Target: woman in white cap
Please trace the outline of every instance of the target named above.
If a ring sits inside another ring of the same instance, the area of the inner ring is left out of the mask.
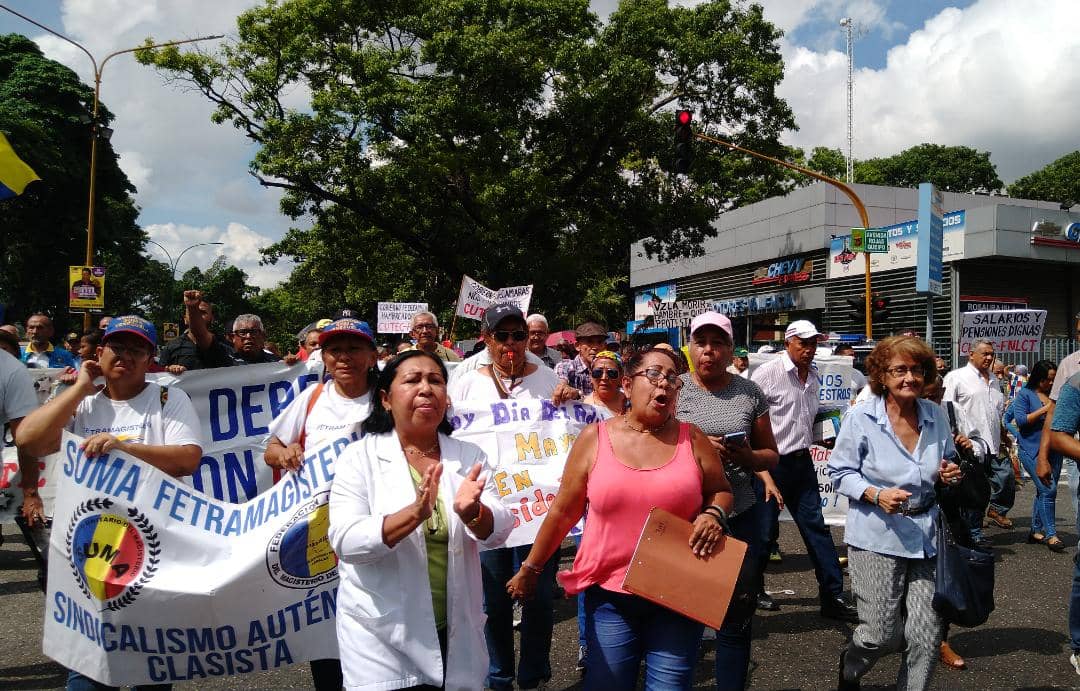
[[[695,424],[707,437],[722,462],[734,496],[734,505],[730,523],[732,535],[748,543],[748,559],[759,569],[765,567],[761,558],[764,546],[759,538],[760,512],[764,495],[763,484],[754,474],[776,467],[778,456],[770,422],[768,401],[757,384],[728,370],[733,355],[733,335],[730,319],[716,312],[707,312],[694,318],[690,327],[689,355],[694,370],[680,375],[683,383],[676,411],[677,419]],[[717,633],[715,676],[718,689],[741,689],[745,687],[751,647],[751,610],[737,620],[729,619]]]

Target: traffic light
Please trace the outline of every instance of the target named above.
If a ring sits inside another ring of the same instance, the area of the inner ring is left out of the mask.
[[[889,307],[891,299],[892,298],[873,295],[871,300],[872,314],[873,321],[882,321],[888,318],[889,314]]]
[[[857,324],[861,325],[865,323],[865,317],[866,313],[865,306],[865,300],[863,296],[858,297],[846,298],[846,302],[852,311],[854,317],[853,321]]]
[[[693,118],[691,110],[677,110],[675,114],[674,144],[675,150],[675,172],[679,174],[688,174],[693,158],[693,135],[691,127]]]

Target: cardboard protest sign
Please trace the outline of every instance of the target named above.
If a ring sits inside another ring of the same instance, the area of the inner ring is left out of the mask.
[[[458,299],[456,315],[476,320],[480,320],[485,310],[492,304],[511,303],[517,306],[524,315],[528,313],[533,287],[532,285],[510,287],[493,290],[481,284],[467,275],[463,277]]]
[[[1015,310],[988,310],[962,313],[959,352],[962,357],[966,357],[971,352],[972,344],[979,340],[986,340],[992,343],[996,354],[1011,353],[1030,353],[1039,352],[1047,314],[1046,310],[1017,309]]]
[[[398,333],[402,334],[410,332],[410,321],[415,314],[428,311],[428,303],[379,302],[377,306],[377,333]]]

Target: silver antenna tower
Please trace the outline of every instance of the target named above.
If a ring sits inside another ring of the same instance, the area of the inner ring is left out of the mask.
[[[847,67],[847,146],[846,169],[846,183],[853,183],[853,59],[854,37],[854,23],[851,17],[845,17],[840,20],[840,25],[846,29]]]

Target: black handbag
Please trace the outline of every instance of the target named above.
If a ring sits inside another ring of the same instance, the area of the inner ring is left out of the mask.
[[[936,519],[937,547],[935,590],[932,606],[947,622],[964,627],[972,627],[984,624],[995,607],[993,596],[994,586],[994,557],[991,552],[975,547],[971,548],[963,546],[955,540],[943,515],[940,511]]]
[[[983,450],[981,456],[974,451],[956,446],[958,466],[963,474],[961,481],[954,485],[948,485],[942,492],[941,501],[962,508],[984,512],[991,498],[992,490],[985,458],[989,455],[989,447],[983,439],[972,435],[971,442]],[[946,405],[951,431],[954,437],[958,434],[953,403],[948,401]]]

